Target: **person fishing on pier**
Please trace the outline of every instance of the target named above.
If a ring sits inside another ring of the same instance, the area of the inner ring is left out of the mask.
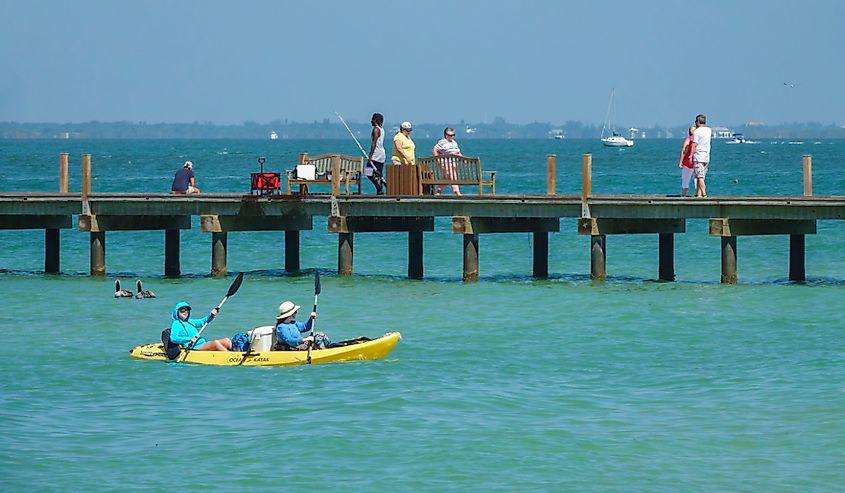
[[[373,128],[371,134],[371,147],[368,156],[367,165],[371,174],[364,173],[374,185],[378,195],[384,194],[384,187],[385,181],[383,177],[384,165],[386,155],[385,150],[383,145],[384,137],[383,125],[384,119],[383,115],[379,113],[373,113],[371,120],[371,124]]]

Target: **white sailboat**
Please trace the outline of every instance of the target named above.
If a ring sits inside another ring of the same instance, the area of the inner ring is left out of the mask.
[[[615,105],[614,100],[615,88],[611,92],[610,99],[606,116],[601,135],[601,141],[605,147],[630,147],[634,145],[634,142],[617,133],[615,127]],[[608,130],[610,134],[609,136],[605,137],[605,131]]]

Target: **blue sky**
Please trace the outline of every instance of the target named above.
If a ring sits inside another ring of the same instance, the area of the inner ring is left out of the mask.
[[[516,123],[581,121],[602,124],[611,88],[616,87],[618,125],[683,125],[703,111],[713,124],[815,122],[845,124],[845,2],[829,1],[549,1],[260,1],[0,0],[0,121],[43,122],[125,121],[243,123],[287,119],[297,121],[334,120],[336,110],[349,120],[365,122],[374,110],[384,113],[388,122],[479,122],[500,117]]]

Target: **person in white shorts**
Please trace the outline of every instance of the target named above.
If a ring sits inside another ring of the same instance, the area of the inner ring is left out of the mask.
[[[693,134],[693,139],[691,145],[691,153],[693,157],[694,172],[696,188],[694,197],[707,198],[705,180],[710,160],[710,149],[712,130],[706,126],[706,116],[702,114],[696,115],[696,128]]]

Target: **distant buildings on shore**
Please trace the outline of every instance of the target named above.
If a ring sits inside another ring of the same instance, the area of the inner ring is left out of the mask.
[[[307,122],[275,121],[265,124],[252,122],[236,125],[217,125],[210,123],[167,123],[151,124],[144,122],[32,123],[0,122],[0,139],[269,139],[348,139],[348,133],[342,124],[326,119],[321,121]],[[443,123],[414,123],[414,134],[422,139],[441,135],[444,127],[451,126],[459,130],[458,139],[597,139],[601,133],[601,126],[574,121],[558,124],[539,122],[523,124],[509,123],[500,117],[488,123],[451,122]],[[760,122],[748,122],[735,126],[713,125],[714,137],[729,139],[737,132],[754,139],[825,138],[830,139],[845,138],[845,127],[837,124],[801,123],[778,125],[767,125]],[[634,128],[627,129],[634,139],[675,139],[687,135],[688,126],[665,127],[655,126]],[[350,128],[360,139],[367,139],[371,130],[370,123],[349,121]],[[397,122],[386,122],[385,129],[396,127]]]

